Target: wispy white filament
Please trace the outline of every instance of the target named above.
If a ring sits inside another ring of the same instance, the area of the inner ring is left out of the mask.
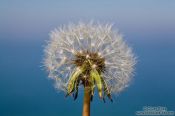
[[[62,28],[56,29],[50,33],[50,39],[46,48],[45,49],[45,54],[44,63],[49,73],[49,77],[55,80],[57,89],[65,91],[66,85],[67,87],[68,80],[71,74],[74,70],[77,67],[73,64],[71,62],[75,57],[76,52],[81,52],[87,50],[93,52],[97,52],[101,57],[105,58],[105,71],[106,72],[102,73],[102,76],[105,80],[113,93],[117,93],[121,91],[126,87],[127,87],[129,83],[132,78],[132,73],[134,69],[135,62],[135,58],[132,52],[131,48],[129,48],[123,40],[121,35],[117,32],[112,30],[112,25],[108,24],[103,25],[99,24],[89,23],[80,23],[76,25],[75,24],[71,24],[67,26],[63,26]],[[94,67],[95,69],[95,64]]]

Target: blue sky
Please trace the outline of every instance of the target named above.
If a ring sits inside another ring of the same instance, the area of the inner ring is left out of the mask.
[[[40,0],[36,1],[32,0],[28,1],[16,0],[15,1],[9,0],[0,0],[0,18],[1,16],[0,25],[0,32],[4,35],[8,34],[16,36],[22,36],[22,38],[25,38],[25,35],[40,35],[43,33],[47,33],[54,28],[62,24],[65,24],[69,22],[78,22],[79,20],[86,21],[92,20],[96,21],[105,22],[110,22],[115,23],[115,26],[125,33],[137,32],[140,33],[146,32],[150,34],[151,33],[156,30],[161,33],[166,31],[168,33],[172,34],[175,27],[175,17],[174,13],[175,9],[175,0],[169,0],[168,1],[162,0],[148,0],[144,1],[134,0],[130,1],[122,0],[112,0],[108,1],[100,0],[89,1],[79,0],[69,0],[71,1],[63,0]]]
[[[63,93],[59,93],[54,89],[52,80],[47,79],[47,72],[41,68],[43,56],[43,50],[46,43],[45,41],[49,39],[49,32],[60,25],[67,24],[72,21],[76,23],[81,20],[87,22],[91,20],[98,21],[102,23],[106,22],[115,24],[113,28],[118,29],[124,36],[124,38],[131,47],[138,58],[134,79],[128,89],[118,95],[114,96],[114,103],[108,102],[105,104],[99,100],[97,96],[95,98],[91,110],[92,116],[98,115],[103,116],[111,115],[134,116],[136,111],[141,110],[143,106],[160,106],[167,107],[168,110],[174,110],[175,86],[175,74],[174,70],[175,64],[175,56],[174,52],[175,48],[175,0],[91,0],[41,0],[30,0],[26,1],[22,0],[0,0],[0,116],[36,116],[40,115],[45,116],[68,116],[72,115],[79,116],[81,115],[82,102],[82,91],[80,91],[80,96],[75,103],[71,98],[65,98]]]

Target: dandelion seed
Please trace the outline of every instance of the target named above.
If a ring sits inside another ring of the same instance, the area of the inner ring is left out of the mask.
[[[91,46],[94,47],[95,45],[95,43],[91,43]]]
[[[86,57],[86,59],[90,58],[89,54],[87,54]]]
[[[62,54],[63,52],[63,50],[59,50],[61,51],[58,53]]]
[[[87,78],[87,75],[82,76],[85,78]]]
[[[75,50],[73,49],[71,49],[71,51],[74,55],[75,54]]]
[[[83,51],[82,50],[79,51],[82,55]]]
[[[96,53],[99,54],[97,55],[101,57],[102,55],[100,52]]]
[[[93,68],[95,69],[97,66],[96,64],[93,64],[92,67]]]

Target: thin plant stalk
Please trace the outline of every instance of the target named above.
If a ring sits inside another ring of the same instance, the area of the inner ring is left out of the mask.
[[[86,87],[84,89],[84,95],[83,108],[82,116],[90,116],[90,94],[89,89],[90,88]]]

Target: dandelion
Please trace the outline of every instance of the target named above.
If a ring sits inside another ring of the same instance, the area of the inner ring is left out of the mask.
[[[122,38],[122,36],[119,32],[112,30],[112,25],[108,24],[81,23],[80,23],[76,24],[69,24],[68,26],[64,26],[51,32],[50,37],[51,38],[46,48],[45,49],[45,53],[44,64],[47,69],[49,73],[49,77],[55,80],[55,85],[57,89],[65,92],[66,96],[73,95],[75,101],[78,96],[78,91],[80,86],[83,85],[84,89],[84,95],[83,116],[90,116],[90,101],[92,101],[94,94],[94,89],[97,88],[100,99],[106,100],[105,99],[107,96],[112,102],[112,94],[118,93],[125,89],[128,85],[133,76],[133,72],[135,63],[135,58],[132,52],[131,48],[129,48]]]

